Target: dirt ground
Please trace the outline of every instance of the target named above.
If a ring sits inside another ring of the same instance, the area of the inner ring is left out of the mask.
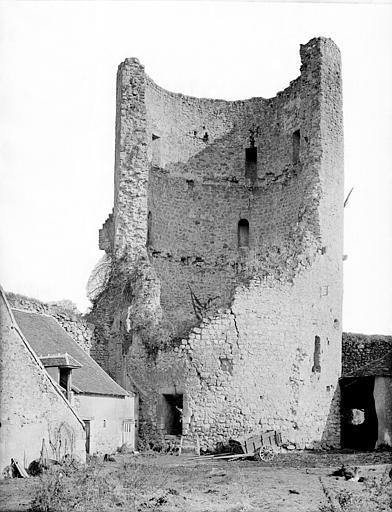
[[[342,478],[329,476],[332,471],[344,464],[361,467],[361,475],[367,478],[379,477],[389,469],[392,463],[392,454],[387,452],[377,453],[359,453],[351,454],[327,452],[296,452],[277,455],[272,462],[238,461],[228,462],[224,460],[208,460],[201,457],[197,460],[188,455],[181,456],[167,455],[145,456],[116,455],[116,462],[106,462],[101,469],[109,474],[118,471],[127,463],[136,464],[142,469],[141,474],[148,475],[156,494],[151,495],[145,506],[146,510],[155,510],[161,512],[178,511],[191,512],[233,512],[246,511],[285,512],[289,511],[304,512],[319,512],[321,505],[328,505],[329,497],[344,489],[359,496],[363,491],[363,483],[346,481]],[[0,482],[0,512],[27,512],[39,478],[5,480]],[[150,508],[149,503],[155,506]]]

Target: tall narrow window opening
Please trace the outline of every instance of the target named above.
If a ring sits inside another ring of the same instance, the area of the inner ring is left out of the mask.
[[[315,336],[314,349],[313,363],[312,372],[315,373],[320,373],[321,371],[321,345],[320,338],[319,336]]]
[[[152,165],[156,167],[160,167],[161,165],[161,140],[159,136],[155,134],[152,134]]]
[[[249,224],[248,220],[244,219],[241,219],[238,224],[238,247],[240,248],[249,247]]]
[[[249,163],[256,163],[257,161],[257,147],[250,147],[245,149],[246,162]]]
[[[146,246],[148,247],[152,245],[152,215],[151,211],[148,212],[147,223],[147,235]]]
[[[250,147],[245,149],[245,178],[246,178],[250,179],[253,183],[257,178],[257,147]]]
[[[300,130],[297,130],[293,133],[292,138],[293,160],[293,163],[296,164],[299,162],[300,148],[300,142],[301,138],[300,134]]]
[[[89,442],[91,441],[90,434],[90,426],[91,420],[84,420],[85,429],[86,439],[85,443],[86,451],[87,454],[90,454],[91,443]]]

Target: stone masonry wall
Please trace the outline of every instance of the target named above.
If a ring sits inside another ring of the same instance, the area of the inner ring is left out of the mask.
[[[328,39],[316,38],[301,47],[301,75],[274,98],[230,102],[192,98],[162,90],[152,82],[136,59],[128,59],[120,66],[118,77],[113,252],[114,268],[110,282],[95,304],[91,318],[98,323],[97,344],[104,360],[99,362],[127,389],[137,390],[140,395],[142,428],[151,434],[164,430],[162,395],[181,393],[184,397],[184,433],[192,438],[197,435],[205,446],[257,429],[282,429],[286,439],[300,447],[339,444],[339,393],[337,385],[341,366],[341,330],[343,223],[343,139],[340,56],[337,47]],[[155,350],[151,351],[151,339],[144,339],[167,318],[175,329],[171,341],[158,336]],[[200,320],[194,315],[189,284],[201,302],[216,301],[215,307]],[[249,248],[238,247],[238,220],[249,221]],[[252,162],[250,174],[245,149],[257,149],[257,162]]]
[[[82,318],[81,315],[57,305],[56,304],[44,303],[36,299],[27,297],[9,292],[6,297],[11,308],[25,310],[53,316],[60,323],[63,328],[82,349],[89,353],[93,344],[94,330],[94,326]]]
[[[293,284],[276,284],[267,279],[254,281],[249,287],[238,288],[231,308],[205,319],[199,327],[193,329],[189,337],[171,351],[161,351],[155,362],[148,358],[139,342],[132,343],[126,358],[128,373],[138,384],[148,408],[140,422],[142,431],[148,430],[152,418],[157,418],[156,428],[164,433],[164,426],[159,414],[161,396],[166,393],[184,393],[183,433],[194,441],[198,437],[202,446],[212,448],[217,443],[253,430],[281,430],[285,442],[299,447],[338,446],[340,425],[338,380],[340,373],[340,330],[334,326],[334,315],[329,309],[329,299],[325,296],[321,302],[318,276],[322,261],[318,261],[311,272],[298,277]],[[312,371],[315,338],[318,334],[321,341],[320,372]],[[295,299],[299,296],[308,298],[301,301]]]
[[[283,248],[297,226],[299,212],[305,208],[301,191],[305,178],[303,174],[296,180],[290,180],[283,186],[276,184],[266,189],[256,188],[249,189],[243,185],[230,183],[205,183],[197,181],[190,187],[181,177],[170,178],[152,173],[150,180],[149,210],[151,214],[151,231],[149,242],[153,265],[161,281],[161,305],[179,318],[189,318],[193,313],[189,285],[202,302],[214,298],[220,307],[227,307],[231,300],[234,289],[238,282],[238,262],[266,258],[276,248]],[[242,218],[249,221],[249,249],[238,248],[238,223]]]
[[[114,221],[113,248],[118,259],[126,255],[133,260],[145,245],[147,230],[147,185],[148,179],[145,86],[146,78],[143,68],[137,59],[126,59],[119,67],[117,77],[116,139],[115,154],[115,189],[113,223]],[[139,221],[144,218],[144,222]]]

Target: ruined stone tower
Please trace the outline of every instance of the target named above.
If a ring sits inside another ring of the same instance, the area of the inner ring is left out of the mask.
[[[157,432],[197,437],[203,447],[252,431],[282,430],[283,439],[300,447],[339,444],[338,386],[341,364],[343,202],[343,137],[340,51],[330,39],[316,38],[301,46],[301,75],[272,99],[254,98],[242,101],[200,99],[169,92],[154,84],[137,59],[127,59],[119,66],[117,78],[117,102],[114,209],[100,232],[100,248],[105,250],[111,263],[110,279],[95,301],[91,317],[97,326],[97,342],[92,352],[104,368],[124,387],[140,393],[140,429],[142,436]]]

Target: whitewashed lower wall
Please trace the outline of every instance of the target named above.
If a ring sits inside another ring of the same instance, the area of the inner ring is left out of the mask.
[[[95,395],[87,395],[79,394],[74,396],[74,406],[77,411],[79,416],[84,420],[90,420],[90,453],[112,453],[123,444],[124,440],[123,424],[125,419],[135,421],[134,400],[133,396],[122,397]],[[135,430],[134,427],[129,444],[134,448],[135,444]]]

